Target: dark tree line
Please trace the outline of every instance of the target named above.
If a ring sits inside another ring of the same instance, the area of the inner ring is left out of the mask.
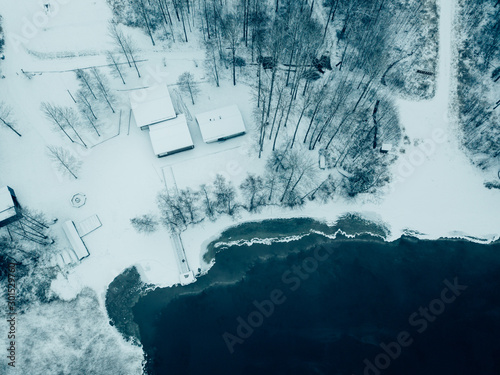
[[[192,30],[194,22],[195,9],[194,8],[196,1],[192,0],[107,0],[113,12],[115,18],[118,22],[129,26],[142,28],[149,37],[153,46],[157,44],[158,39],[163,40],[170,40],[173,42],[180,40],[186,42],[190,41],[188,35]]]
[[[195,190],[188,188],[179,190],[173,189],[161,192],[158,196],[158,205],[161,215],[161,221],[170,231],[179,232],[183,231],[190,225],[196,224],[204,220],[216,221],[222,214],[234,217],[242,210],[252,213],[258,212],[265,206],[299,207],[309,200],[317,199],[325,202],[332,198],[333,194],[336,190],[336,183],[330,174],[326,179],[319,180],[314,164],[310,159],[296,151],[291,152],[275,152],[270,155],[266,164],[265,174],[261,176],[249,173],[237,187],[221,175],[216,175],[211,184],[202,184]],[[139,231],[146,232],[153,231],[156,225],[156,220],[149,215],[144,215],[131,220],[133,226]]]
[[[460,1],[458,16],[459,27],[458,76],[457,95],[459,120],[462,131],[462,142],[473,161],[481,168],[487,168],[491,166],[497,166],[500,159],[500,97],[498,89],[500,72],[500,4],[494,0],[481,0],[473,2]]]

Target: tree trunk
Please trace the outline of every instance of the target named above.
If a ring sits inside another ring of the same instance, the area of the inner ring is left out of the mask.
[[[14,132],[20,137],[23,136],[16,130],[15,130],[13,126],[12,126],[8,123],[2,118],[0,118],[0,122],[1,121],[9,128]]]
[[[153,38],[152,32],[149,23],[149,21],[145,7],[144,0],[140,0],[140,7],[142,11],[143,18],[146,25],[147,31],[149,35],[153,46],[155,46],[155,42]]]
[[[236,83],[236,79],[235,66],[235,54],[236,46],[233,44],[235,43],[233,40],[232,55],[232,64],[233,80],[233,84],[235,87]]]
[[[302,118],[307,108],[307,106],[304,106],[302,110],[298,120],[297,123],[293,136],[290,148],[294,148],[293,147],[295,140],[298,129]]]

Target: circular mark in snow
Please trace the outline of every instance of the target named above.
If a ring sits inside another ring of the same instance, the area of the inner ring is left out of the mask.
[[[77,193],[72,197],[71,202],[72,206],[78,208],[82,206],[86,203],[86,197],[85,195],[81,193]]]

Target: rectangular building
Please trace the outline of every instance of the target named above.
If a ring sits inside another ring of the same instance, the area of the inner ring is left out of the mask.
[[[150,137],[154,152],[159,157],[161,157],[194,148],[193,142],[186,119],[184,114],[181,114],[174,119],[173,119],[149,126]]]
[[[140,89],[132,91],[129,95],[131,107],[137,127],[144,131],[146,129],[151,125],[159,123],[176,117],[176,113],[167,87],[163,85],[159,85],[148,88]]]
[[[204,142],[209,143],[224,140],[245,134],[246,131],[242,116],[236,104],[231,106],[221,108],[196,115],[196,119],[198,123]]]

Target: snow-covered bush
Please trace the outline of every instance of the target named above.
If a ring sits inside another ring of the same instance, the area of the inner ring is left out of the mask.
[[[147,214],[133,218],[130,220],[131,224],[137,232],[142,233],[146,233],[146,234],[155,232],[156,231],[158,226],[158,222],[154,215],[150,214]]]

